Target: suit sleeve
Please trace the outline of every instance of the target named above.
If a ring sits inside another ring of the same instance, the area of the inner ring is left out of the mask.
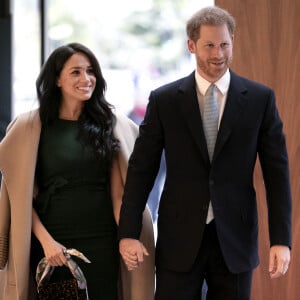
[[[162,126],[160,121],[156,98],[154,91],[150,95],[149,101],[144,119],[139,128],[139,134],[134,146],[133,152],[129,160],[129,164],[120,216],[119,229],[119,237],[122,238],[128,237],[138,239],[140,235],[142,224],[142,214],[145,208],[149,194],[151,191],[157,174],[159,169],[163,146]]]
[[[288,155],[286,145],[285,136],[283,132],[283,125],[276,107],[274,94],[271,90],[270,96],[266,110],[261,132],[259,142],[259,147],[258,151],[263,174],[266,191],[267,204],[268,208],[268,215],[270,242],[271,245],[285,245],[291,247],[291,217],[292,205],[290,185]]]

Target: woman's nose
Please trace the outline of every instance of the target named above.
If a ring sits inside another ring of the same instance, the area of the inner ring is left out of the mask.
[[[81,80],[88,81],[90,80],[90,77],[88,73],[86,72],[82,72],[81,74],[81,78],[80,76]]]

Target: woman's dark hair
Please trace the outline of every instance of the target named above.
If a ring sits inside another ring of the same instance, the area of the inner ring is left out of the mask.
[[[113,128],[116,122],[116,118],[112,111],[112,105],[107,102],[104,95],[106,90],[106,83],[101,71],[99,63],[93,52],[83,45],[78,43],[70,43],[54,50],[44,64],[36,81],[36,86],[39,105],[39,112],[42,125],[51,124],[59,115],[59,111],[62,99],[61,89],[56,84],[58,78],[67,60],[75,53],[81,53],[87,56],[90,62],[94,74],[96,78],[96,85],[93,93],[90,99],[84,102],[84,106],[79,119],[79,140],[84,144],[89,144],[98,157],[108,159],[109,164],[113,156],[117,151],[119,147],[119,143],[113,134]]]

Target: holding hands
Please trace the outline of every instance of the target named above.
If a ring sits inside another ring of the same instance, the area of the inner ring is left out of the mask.
[[[124,238],[120,240],[119,246],[119,250],[123,260],[129,271],[132,271],[136,269],[143,263],[144,259],[144,255],[148,257],[149,254],[147,250],[144,246],[139,240],[128,238]]]

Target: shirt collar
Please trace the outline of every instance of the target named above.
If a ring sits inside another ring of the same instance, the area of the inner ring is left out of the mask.
[[[229,88],[230,80],[230,74],[229,69],[227,69],[223,76],[218,80],[215,82],[214,83],[217,87],[220,92],[221,92],[223,96],[226,95],[227,92]],[[195,78],[198,90],[199,90],[202,95],[205,95],[206,92],[211,83],[205,79],[196,71],[195,74]]]

